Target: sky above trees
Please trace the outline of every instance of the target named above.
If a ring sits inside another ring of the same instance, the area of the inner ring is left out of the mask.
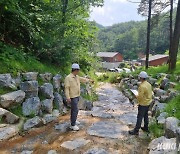
[[[103,25],[104,26],[110,26],[117,23],[129,21],[133,20],[137,21],[142,20],[145,18],[143,17],[137,13],[138,4],[128,2],[127,0],[105,0],[104,6],[102,7],[93,7],[92,10],[90,20],[94,20],[98,23]]]

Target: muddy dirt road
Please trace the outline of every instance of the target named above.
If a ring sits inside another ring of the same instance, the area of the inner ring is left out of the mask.
[[[137,107],[134,107],[124,95],[112,85],[107,83],[101,85],[97,92],[99,96],[99,101],[94,102],[94,106],[92,111],[80,111],[79,114],[78,119],[80,123],[79,127],[81,128],[79,132],[74,132],[69,130],[69,115],[59,117],[58,120],[46,126],[39,128],[34,129],[27,133],[16,136],[8,141],[0,142],[0,154],[11,154],[9,153],[18,154],[20,153],[24,154],[28,154],[32,153],[37,154],[45,154],[49,152],[49,154],[53,154],[57,153],[62,154],[147,154],[148,138],[146,133],[140,132],[139,137],[135,136],[128,136],[128,130],[133,128],[134,124],[135,126],[137,111]]]

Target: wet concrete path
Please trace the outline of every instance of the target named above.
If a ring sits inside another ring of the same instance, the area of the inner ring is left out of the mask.
[[[114,86],[110,84],[106,83],[101,85],[97,90],[99,97],[98,101],[94,102],[94,106],[92,111],[80,111],[79,114],[78,119],[80,122],[80,131],[74,132],[69,130],[69,115],[59,117],[58,120],[43,127],[34,129],[27,133],[16,136],[8,141],[0,142],[0,154],[18,153],[31,154],[29,153],[41,154],[45,154],[49,152],[49,154],[54,154],[55,152],[61,154],[147,154],[148,139],[147,134],[140,132],[139,137],[135,136],[128,136],[128,130],[133,128],[136,122],[137,108],[133,106],[125,96]]]

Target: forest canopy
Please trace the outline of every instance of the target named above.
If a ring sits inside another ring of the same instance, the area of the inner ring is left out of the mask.
[[[137,59],[138,57],[138,53],[145,53],[146,43],[147,26],[147,22],[145,21],[129,21],[131,22],[127,22],[113,25],[113,26],[101,28],[99,31],[98,38],[100,41],[101,47],[100,51],[117,51],[123,54],[124,58],[127,59]],[[163,13],[158,19],[156,18],[152,18],[152,25],[151,38],[150,49],[150,53],[155,54],[162,54],[166,52],[169,48],[169,22],[168,11],[167,13]],[[174,13],[174,20],[175,18],[175,14],[177,13]]]

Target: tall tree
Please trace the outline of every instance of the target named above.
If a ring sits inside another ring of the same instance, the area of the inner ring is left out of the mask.
[[[173,5],[173,1],[175,0],[170,0],[170,18],[168,19],[170,19],[169,23],[170,21],[169,28],[169,35],[170,33],[169,38],[169,52],[171,48],[173,35],[173,9],[174,11]],[[169,60],[171,56],[171,55],[170,51],[169,53]],[[169,70],[170,68],[170,60],[169,62]]]
[[[147,31],[147,35],[146,50],[146,65],[145,63],[146,69],[148,69],[149,65],[149,58],[150,44],[150,39],[151,25],[151,16],[152,4],[152,0],[149,0],[149,3],[148,16]]]
[[[177,10],[176,17],[175,26],[173,35],[172,42],[170,49],[170,55],[169,64],[170,62],[169,66],[169,70],[171,70],[171,71],[175,69],[176,68],[177,56],[179,43],[180,37],[180,0],[178,0]]]

